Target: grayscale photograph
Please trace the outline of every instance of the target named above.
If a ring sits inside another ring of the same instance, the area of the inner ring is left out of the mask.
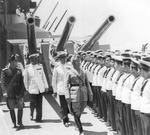
[[[0,135],[150,135],[150,0],[0,0],[0,124]]]

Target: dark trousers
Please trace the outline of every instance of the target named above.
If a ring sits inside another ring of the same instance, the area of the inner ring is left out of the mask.
[[[133,135],[142,135],[142,128],[140,116],[140,112],[136,110],[131,110],[131,116],[133,131]]]
[[[22,119],[23,113],[23,109],[19,110],[18,108],[17,118],[18,122],[17,122],[20,126],[22,123]],[[13,109],[9,111],[11,112],[10,113],[11,119],[14,125],[16,125],[16,119],[15,110]]]
[[[115,107],[116,109],[115,105],[116,101],[115,102],[115,98],[116,97],[112,96],[112,92],[111,95],[111,106],[109,107],[111,107],[110,111],[110,115],[112,126],[112,128],[115,132],[116,130],[116,122],[115,119],[116,121],[115,114]]]
[[[78,115],[74,114],[74,119],[76,124],[78,128],[80,133],[84,132],[83,131],[82,124],[80,118],[82,116],[76,116]]]
[[[102,96],[101,93],[101,87],[97,87],[97,94],[98,108],[98,113],[100,118],[103,118],[102,108],[101,101]]]
[[[68,105],[64,95],[59,95],[60,104],[61,106],[62,112],[64,116],[63,121],[64,124],[68,122],[69,122],[68,114],[69,112]]]
[[[142,129],[141,116],[140,111],[137,111],[136,109],[135,113],[137,125],[137,135],[142,135]]]
[[[150,114],[141,113],[141,117],[142,129],[142,133],[143,131],[142,135],[150,135]]]
[[[72,102],[70,105],[70,109],[72,114],[73,114],[75,122],[80,133],[84,132],[83,131],[83,129],[82,124],[80,119],[81,117],[81,115],[83,111],[86,106],[86,102]]]
[[[138,135],[137,122],[135,111],[136,110],[131,110],[131,117],[133,130],[133,135]]]
[[[22,125],[22,119],[23,113],[24,101],[22,97],[20,98],[8,98],[6,99],[7,105],[8,109],[9,107],[11,119],[15,127],[16,123],[15,107],[16,108],[18,109],[17,118],[17,123],[20,125]]]
[[[96,91],[97,87],[96,86],[92,86],[93,98],[93,105],[96,106],[96,102],[97,98]]]
[[[105,122],[107,122],[107,96],[106,92],[101,91],[102,96],[101,97],[101,104],[103,117]]]
[[[118,106],[117,114],[118,120],[118,132],[122,135],[127,135],[126,133],[125,126],[124,122],[125,124],[124,120],[125,122],[123,115],[124,117],[123,110],[123,106],[124,106],[120,100],[116,101],[118,102],[117,105],[118,103],[117,107]]]
[[[119,105],[118,100],[115,99],[115,115],[116,127],[117,132],[119,132],[119,121],[118,110],[119,106],[118,103]]]
[[[41,94],[30,94],[30,112],[31,110],[30,114],[32,118],[33,117],[34,109],[36,109],[36,119],[37,121],[41,121],[42,119],[42,98],[43,94],[39,93]]]
[[[127,135],[133,135],[133,130],[131,116],[131,105],[129,104],[124,104],[123,102],[123,118],[125,126],[126,134]]]
[[[93,109],[93,101],[89,101],[91,102],[88,102],[88,106]],[[91,82],[89,82],[93,95],[94,97],[94,94],[93,87]],[[94,98],[93,99],[94,101]]]
[[[109,125],[112,125],[111,116],[111,112],[112,98],[112,91],[107,90],[107,123],[108,121]]]
[[[92,88],[93,96],[93,102],[91,103],[92,105],[92,109],[93,109],[96,114],[98,110],[97,109],[97,98],[98,100],[97,93],[97,87],[95,86],[90,87]]]

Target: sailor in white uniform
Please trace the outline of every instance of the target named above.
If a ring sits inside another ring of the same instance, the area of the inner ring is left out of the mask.
[[[138,72],[134,74],[138,74],[137,73],[140,75],[138,76],[134,79],[134,83],[132,85],[131,90],[130,88],[131,94],[131,116],[133,131],[133,135],[142,135],[142,129],[140,115],[140,100],[141,90],[142,84],[144,81],[143,75],[139,72],[141,71],[136,71],[137,69],[134,71],[136,72]],[[140,68],[138,67],[140,66],[138,61],[135,60],[135,68]]]
[[[54,91],[54,95],[57,96],[57,95],[59,96],[59,100],[63,115],[64,116],[63,121],[64,126],[67,127],[69,126],[69,120],[68,116],[69,110],[67,104],[67,102],[65,96],[64,80],[65,79],[64,76],[65,78],[66,68],[65,66],[66,62],[66,56],[67,56],[66,52],[62,51],[61,51],[59,52],[58,52],[56,57],[57,61],[57,65],[54,67],[52,79],[52,86]]]
[[[47,88],[48,90],[48,85],[43,68],[44,67],[40,64],[39,63],[39,54],[33,54],[29,56],[30,62],[30,64],[25,67],[24,76],[24,83],[27,91],[29,92],[30,96],[30,119],[33,120],[34,110],[35,108],[36,110],[36,122],[41,122],[42,120],[42,101],[43,93],[44,93]]]
[[[141,92],[140,107],[141,116],[142,128],[143,134],[141,135],[149,135],[150,133],[150,57],[146,57],[141,60],[140,61],[140,62],[142,69],[141,73],[145,80],[142,85]]]

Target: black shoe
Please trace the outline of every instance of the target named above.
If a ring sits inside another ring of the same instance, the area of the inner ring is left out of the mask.
[[[37,122],[41,123],[43,121],[41,120],[37,120],[36,118],[35,122]]]
[[[18,125],[14,124],[13,128],[17,128],[17,126]]]
[[[30,120],[33,121],[33,116],[30,116]]]
[[[22,123],[18,123],[19,127],[20,128],[24,128],[24,125]]]
[[[68,123],[64,123],[65,128],[66,127],[69,127],[69,124]]]

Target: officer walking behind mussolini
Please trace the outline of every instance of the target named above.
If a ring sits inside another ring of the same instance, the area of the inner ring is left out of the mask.
[[[61,108],[62,110],[63,116],[64,114],[63,123],[66,128],[67,127],[69,126],[69,120],[68,116],[69,110],[67,104],[67,102],[65,98],[65,91],[64,84],[65,70],[66,56],[67,56],[66,52],[62,51],[58,52],[56,57],[57,61],[57,65],[54,68],[52,79],[52,85],[54,92],[54,96],[57,96],[58,93]]]
[[[17,123],[21,129],[23,127],[22,120],[23,113],[24,101],[23,97],[25,92],[25,88],[24,86],[22,73],[23,71],[23,66],[19,66],[21,65],[19,62],[19,57],[16,53],[15,55],[12,55],[9,60],[9,66],[6,68],[2,70],[1,77],[1,86],[4,92],[5,91],[7,95],[7,105],[10,111],[10,113],[11,119],[14,125],[14,129],[15,128],[17,127],[16,122],[15,107],[19,108],[18,109],[17,119]]]
[[[32,54],[29,56],[30,62],[30,64],[25,67],[24,76],[24,82],[26,89],[29,93],[30,95],[30,119],[33,120],[34,113],[34,109],[36,109],[36,117],[35,121],[37,122],[41,122],[42,120],[42,100],[43,94],[48,87],[47,81],[45,75],[43,68],[44,67],[40,64],[39,63],[39,55],[38,53],[36,54]]]

